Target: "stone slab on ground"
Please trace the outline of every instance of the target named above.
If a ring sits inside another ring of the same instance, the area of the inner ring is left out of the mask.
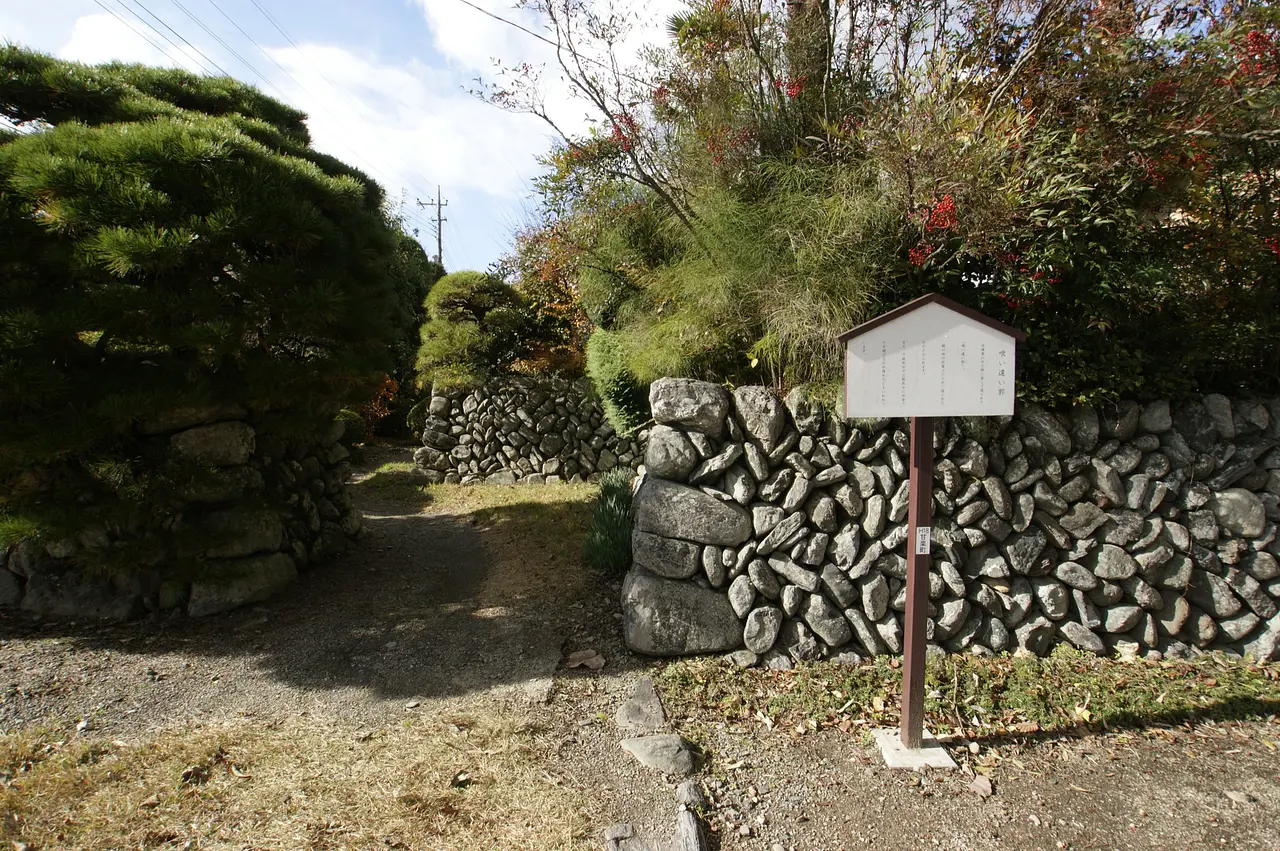
[[[879,747],[887,766],[892,770],[922,771],[926,769],[949,770],[956,770],[958,766],[936,739],[925,729],[923,733],[921,747],[917,749],[909,749],[902,744],[899,728],[880,728],[872,731],[873,737]]]
[[[691,744],[680,735],[672,733],[666,733],[623,739],[619,745],[638,760],[642,765],[659,770],[666,774],[685,776],[694,773],[697,767],[698,757]]]
[[[666,714],[651,678],[644,677],[637,681],[632,697],[626,701],[619,707],[615,720],[621,730],[630,735],[637,735],[655,732],[664,728],[667,721]]]

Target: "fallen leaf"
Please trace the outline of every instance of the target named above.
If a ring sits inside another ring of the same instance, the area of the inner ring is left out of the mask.
[[[597,651],[593,649],[576,651],[568,655],[566,659],[567,667],[572,668],[577,667],[583,664],[588,660],[598,655]]]
[[[459,771],[451,778],[450,783],[451,787],[456,788],[467,788],[473,781],[472,775],[465,771]]]
[[[230,770],[234,776],[245,779],[251,779],[252,775],[244,771],[234,764],[232,764]]]
[[[1247,804],[1252,803],[1252,797],[1246,793],[1228,790],[1223,793],[1236,804],[1244,805]]]
[[[1088,794],[1094,794],[1092,790],[1085,789],[1074,784],[1069,784],[1069,788],[1076,791]]]
[[[977,794],[983,799],[991,797],[994,793],[993,785],[990,779],[984,775],[978,774],[969,785],[969,789]]]
[[[191,765],[184,769],[181,775],[180,781],[182,784],[195,785],[201,784],[208,780],[208,771],[206,767],[202,765]]]
[[[406,705],[406,709],[412,709],[416,708],[420,706],[420,701],[415,699],[410,701]]]

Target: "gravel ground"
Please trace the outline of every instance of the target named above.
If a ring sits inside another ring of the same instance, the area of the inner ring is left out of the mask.
[[[950,747],[962,770],[921,776],[889,772],[863,731],[827,729],[800,736],[791,731],[722,727],[691,736],[711,755],[703,784],[711,799],[714,848],[823,851],[862,848],[1012,849],[1280,849],[1280,758],[1263,741],[1276,742],[1280,729],[1272,722],[1203,724],[1191,728],[1061,736],[1018,742],[976,742],[977,756],[964,743]],[[622,759],[613,722],[595,718],[627,697],[627,689],[598,687],[563,700],[563,711],[577,713],[578,729],[566,727],[561,752],[562,770],[594,793],[597,818],[632,823],[648,837],[668,832],[675,813],[674,782],[658,783],[650,772]],[[994,795],[984,799],[971,787],[973,762],[989,763]]]
[[[37,622],[11,613],[0,616],[0,731],[87,721],[92,734],[124,738],[202,720],[323,715],[377,727],[401,718],[411,702],[421,713],[464,697],[480,711],[488,700],[516,706],[559,738],[558,754],[546,767],[548,780],[577,790],[596,830],[584,847],[601,847],[600,836],[613,823],[627,822],[649,836],[669,832],[675,816],[674,780],[642,768],[620,750],[612,714],[652,663],[628,654],[620,640],[617,578],[546,576],[530,547],[442,504],[419,513],[357,487],[369,535],[357,551],[306,574],[292,592],[269,604],[209,619],[148,621],[120,626]],[[919,777],[885,771],[863,728],[804,732],[671,719],[710,755],[704,781],[711,796],[712,848],[729,849],[1013,848],[1280,849],[1280,731],[1274,718],[1262,723],[1203,723],[1176,728],[986,741],[951,748],[965,766],[983,765],[995,784],[989,799],[970,789],[971,772]],[[556,667],[570,651],[597,649],[608,662],[599,672]],[[407,448],[371,451],[358,480],[384,460],[403,458]]]
[[[557,626],[534,600],[515,607],[494,585],[494,562],[474,524],[443,511],[417,513],[364,493],[361,498],[367,536],[353,552],[306,572],[296,587],[270,603],[204,619],[165,619],[110,626],[71,622],[40,622],[12,612],[0,613],[0,732],[35,723],[87,722],[103,734],[124,735],[185,722],[317,711],[375,726],[399,715],[408,701],[481,693],[545,698],[560,652]],[[393,455],[385,450],[370,453],[363,474]]]

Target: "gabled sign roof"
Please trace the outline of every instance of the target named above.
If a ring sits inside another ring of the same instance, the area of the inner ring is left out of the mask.
[[[837,338],[839,342],[844,343],[876,328],[900,318],[927,305],[934,304],[956,312],[974,321],[982,324],[1019,342],[1026,339],[1027,334],[990,317],[974,309],[960,304],[938,293],[929,293],[906,304],[878,316],[842,334]]]

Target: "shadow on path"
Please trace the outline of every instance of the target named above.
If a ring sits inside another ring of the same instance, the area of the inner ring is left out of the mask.
[[[603,606],[617,607],[616,595],[580,561],[581,531],[589,507],[581,500],[518,502],[465,514],[411,513],[416,506],[392,497],[392,488],[353,488],[365,514],[365,536],[355,550],[304,573],[297,585],[272,602],[201,620],[176,619],[119,625],[36,622],[19,615],[0,618],[0,728],[56,716],[91,718],[97,726],[145,726],[193,717],[256,714],[274,710],[325,711],[372,720],[403,708],[406,702],[506,690],[517,696],[545,701],[564,641],[586,617],[599,617]],[[504,546],[496,553],[487,540],[496,531]]]

